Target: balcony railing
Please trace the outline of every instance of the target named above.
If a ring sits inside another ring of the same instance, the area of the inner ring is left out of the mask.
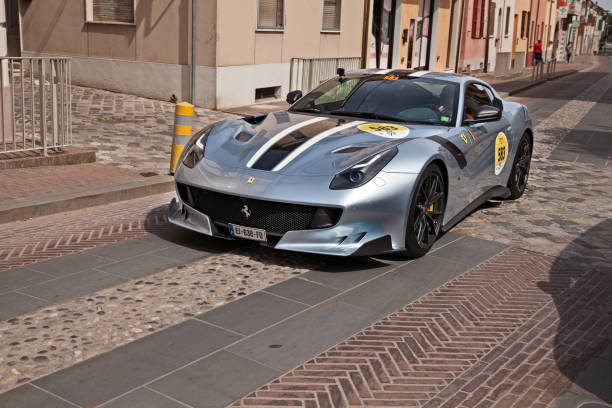
[[[2,128],[0,154],[24,151],[41,151],[43,155],[47,155],[47,149],[55,149],[72,144],[70,58],[34,57],[15,57],[13,58],[0,58],[2,92],[0,92],[0,105]]]

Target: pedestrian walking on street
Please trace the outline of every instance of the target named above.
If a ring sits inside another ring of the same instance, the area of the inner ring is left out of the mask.
[[[534,52],[535,64],[539,64],[542,63],[542,44],[540,40],[538,40],[534,46]]]
[[[571,47],[572,45],[570,42],[566,47],[566,58],[568,65],[570,62],[570,61],[572,53]]]

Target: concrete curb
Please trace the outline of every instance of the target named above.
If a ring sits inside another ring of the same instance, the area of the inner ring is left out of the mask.
[[[34,155],[29,157],[26,152],[20,153],[25,155],[20,157],[19,153],[14,153],[14,157],[3,157],[0,161],[0,170],[4,170],[22,168],[28,168],[44,166],[81,164],[86,163],[92,163],[96,161],[95,150],[87,150],[69,147],[70,148],[63,148],[63,151],[59,153],[52,152],[47,156]],[[5,155],[9,155],[7,152]]]
[[[13,200],[8,203],[0,203],[0,224],[16,221],[29,219],[35,217],[85,208],[98,205],[138,198],[150,195],[169,192],[174,190],[174,179],[170,176],[156,176],[95,187],[51,194],[40,197],[30,197]]]
[[[546,79],[542,79],[519,87],[506,92],[510,96],[516,94],[536,86],[546,82],[547,81]]]
[[[573,69],[568,71],[560,73],[559,74],[548,77],[547,80],[549,81],[561,78],[578,72],[580,71]]]
[[[514,89],[507,92],[507,95],[510,96],[521,92],[546,82],[561,78],[579,72],[578,70],[573,69],[568,71],[557,74],[528,84]]]

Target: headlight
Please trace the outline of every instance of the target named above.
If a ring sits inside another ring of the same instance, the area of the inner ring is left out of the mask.
[[[398,152],[397,146],[393,148],[380,152],[361,161],[350,168],[336,175],[330,184],[329,188],[334,190],[339,189],[349,189],[358,187],[364,185],[377,175],[395,156]]]
[[[205,147],[208,136],[213,126],[208,126],[195,134],[189,141],[185,146],[183,155],[182,162],[185,166],[189,168],[193,168],[204,156]]]

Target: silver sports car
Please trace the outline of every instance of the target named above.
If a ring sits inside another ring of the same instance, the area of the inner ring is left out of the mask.
[[[486,83],[472,77],[443,73],[431,73],[394,70],[366,70],[346,74],[339,68],[339,74],[304,96],[299,90],[288,93],[287,100],[292,106],[286,111],[219,122],[197,133],[185,147],[175,177],[178,200],[173,199],[169,208],[169,220],[177,225],[216,237],[250,239],[280,249],[332,255],[371,255],[398,251],[414,258],[426,254],[441,233],[448,230],[469,213],[491,198],[519,198],[526,188],[533,144],[532,122],[526,106],[504,100]]]

